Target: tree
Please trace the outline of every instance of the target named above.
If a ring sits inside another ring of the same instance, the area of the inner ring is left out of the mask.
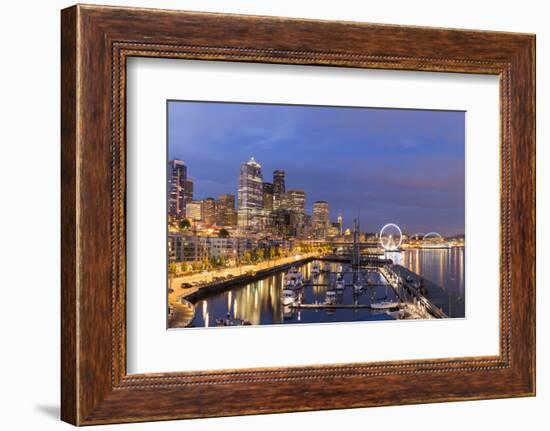
[[[168,267],[169,281],[168,288],[171,289],[172,285],[172,279],[176,276],[177,272],[177,265],[174,263],[170,263]]]
[[[218,235],[218,236],[222,238],[226,238],[230,237],[230,235],[228,231],[224,228],[223,228],[219,230]]]
[[[180,220],[178,226],[180,229],[185,230],[189,229],[191,226],[191,224],[189,220],[187,219],[182,219],[184,220]]]
[[[177,272],[177,265],[174,263],[170,263],[169,266],[168,271],[169,269],[169,276],[172,278],[176,276]]]

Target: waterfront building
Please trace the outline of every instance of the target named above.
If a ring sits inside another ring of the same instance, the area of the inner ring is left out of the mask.
[[[193,201],[186,204],[186,217],[194,222],[202,220],[202,201]]]
[[[238,227],[246,230],[257,231],[261,229],[263,224],[262,221],[265,217],[265,213],[263,209],[263,181],[261,169],[261,165],[255,161],[253,157],[247,162],[241,164],[238,185]]]
[[[201,219],[204,223],[208,225],[212,225],[216,223],[216,202],[214,198],[208,197],[202,201],[201,212]]]
[[[265,182],[263,184],[263,207],[265,211],[269,212],[273,211],[274,190],[274,186],[273,183]]]
[[[190,262],[201,261],[208,257],[208,251],[200,237],[188,235],[183,235],[179,233],[169,233],[168,240],[169,260],[173,262]]]
[[[219,226],[235,226],[237,217],[236,218],[235,203],[235,195],[231,194],[223,194],[218,196],[216,203],[216,224]]]
[[[329,216],[329,206],[328,202],[324,201],[316,201],[313,206],[313,220],[312,222],[313,226],[314,234],[317,239],[325,239],[327,235],[327,231],[329,226],[330,221]]]
[[[275,170],[273,173],[273,188],[274,186],[273,209],[276,210],[283,209],[285,206],[285,195],[286,191],[285,182],[285,172],[282,170]]]
[[[169,233],[168,240],[169,260],[172,262],[193,262],[206,260],[212,258],[224,258],[228,260],[239,259],[243,258],[246,252],[259,248],[259,242],[256,238],[243,236],[231,237],[200,236],[188,235],[175,232]]]
[[[168,161],[168,212],[170,217],[177,219],[185,218],[186,204],[193,200],[193,181],[187,178],[187,167],[183,161],[176,159]]]
[[[338,235],[341,236],[343,235],[343,219],[341,214],[339,212],[337,220],[338,226]]]

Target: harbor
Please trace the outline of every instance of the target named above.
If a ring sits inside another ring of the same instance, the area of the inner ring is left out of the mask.
[[[462,300],[439,286],[391,260],[389,256],[370,257],[368,265],[366,257],[362,265],[354,268],[349,257],[330,261],[331,255],[305,257],[226,280],[216,282],[178,294],[178,302],[186,301],[195,307],[194,318],[185,325],[179,324],[175,314],[171,327],[197,327],[305,323],[318,323],[412,319],[441,319],[455,316],[465,309]],[[287,289],[288,282],[299,273],[302,281],[293,289]],[[445,250],[430,250],[419,253],[440,253],[444,258]],[[285,300],[285,291],[290,298]]]

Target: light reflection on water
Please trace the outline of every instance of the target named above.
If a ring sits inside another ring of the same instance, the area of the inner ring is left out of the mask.
[[[428,249],[412,249],[399,252],[386,253],[386,257],[391,258],[395,263],[403,266],[440,286],[452,294],[463,298],[465,293],[464,266],[464,247],[454,247],[456,248]]]
[[[215,326],[216,320],[228,317],[247,320],[253,325],[274,324],[335,322],[372,320],[385,320],[389,318],[386,314],[363,308],[353,309],[293,309],[283,306],[281,302],[285,271],[231,290],[212,295],[196,302],[197,309],[208,309],[208,313],[197,313],[192,325],[196,327]],[[360,304],[368,304],[372,301],[385,299],[396,300],[396,295],[378,272],[373,272],[371,276],[372,280],[385,286],[370,287],[361,293],[355,293],[353,287],[347,286],[338,301],[347,304],[351,304],[355,301]],[[327,289],[329,285],[334,286],[338,264],[330,263],[331,273],[322,273],[314,278],[314,285],[303,288],[305,303],[324,302]],[[310,279],[313,262],[296,267],[304,274],[305,279]],[[344,276],[345,283],[350,285],[353,281],[353,274],[350,269]]]
[[[465,317],[465,262],[464,257],[465,249],[462,247],[435,249],[437,248],[411,249],[398,252],[386,253],[386,258],[392,259],[395,263],[400,265],[443,288],[446,293],[445,300],[439,303],[445,313],[450,316],[457,317]]]
[[[230,318],[247,320],[254,325],[274,324],[340,322],[389,319],[386,314],[363,308],[351,309],[302,309],[298,310],[283,306],[280,299],[284,284],[285,271],[245,285],[212,295],[196,302],[197,310],[203,310],[196,313],[192,326],[197,327],[216,326],[216,319]],[[459,301],[463,308],[465,291],[464,282],[464,247],[451,249],[414,249],[393,253],[386,253],[386,257],[442,287],[452,294],[453,302]],[[384,286],[369,287],[357,295],[351,286],[346,287],[339,302],[349,304],[356,302],[360,304],[368,304],[372,301],[388,299],[397,300],[394,291],[388,285]],[[328,285],[333,285],[339,263],[330,263],[331,273],[322,273],[316,277],[314,285],[305,287],[303,303],[324,302]],[[310,279],[313,262],[298,267],[306,279]],[[385,284],[384,278],[377,272],[373,272],[370,276],[376,279],[376,283]],[[352,284],[353,274],[350,269],[344,276],[346,284]]]

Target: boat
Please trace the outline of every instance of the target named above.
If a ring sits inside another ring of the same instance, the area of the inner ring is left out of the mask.
[[[336,304],[337,300],[337,296],[336,292],[332,290],[328,290],[326,293],[325,299],[324,303],[327,305],[332,305]]]
[[[285,276],[285,284],[284,282],[285,289],[297,289],[302,287],[304,282],[303,274],[296,269],[293,265],[289,270]]]
[[[318,262],[314,262],[316,263],[313,263],[311,272],[313,273],[311,274],[317,275],[321,272],[321,268],[319,263]]]
[[[375,302],[370,304],[371,309],[378,310],[389,310],[399,308],[399,303],[394,301],[381,301],[379,302]]]
[[[343,272],[343,269],[342,265],[338,265],[337,270],[337,271],[339,274]]]
[[[336,289],[338,289],[340,290],[345,288],[345,285],[343,277],[339,276],[336,281]]]
[[[282,292],[281,300],[284,306],[293,305],[298,301],[298,296],[295,290],[291,289],[284,289]]]
[[[363,289],[363,285],[362,284],[360,281],[356,281],[353,285],[355,290],[358,291],[362,290]]]

